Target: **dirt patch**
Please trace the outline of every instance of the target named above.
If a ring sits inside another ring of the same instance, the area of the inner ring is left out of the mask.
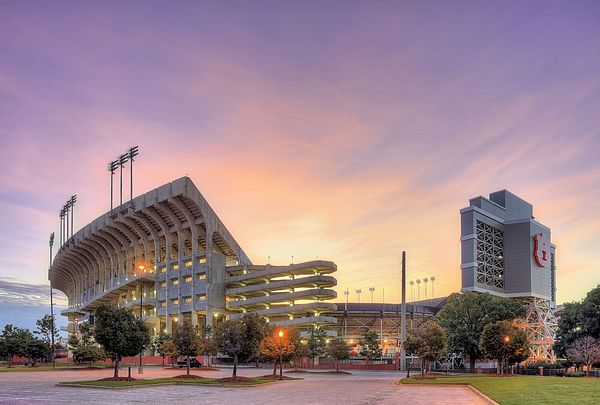
[[[133,381],[137,380],[135,378],[123,377],[116,378],[112,377],[108,377],[110,378],[103,378],[96,381]]]
[[[204,377],[196,375],[190,374],[191,375],[184,374],[182,375],[178,375],[173,377],[173,378],[182,379],[199,379],[204,378]]]
[[[227,383],[247,383],[251,381],[252,379],[246,377],[236,376],[238,377],[235,377],[221,378],[216,381]]]

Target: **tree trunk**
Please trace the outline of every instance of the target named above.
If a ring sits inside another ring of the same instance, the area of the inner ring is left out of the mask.
[[[425,375],[425,360],[423,359],[421,359],[421,376],[424,377]]]
[[[187,369],[187,376],[191,375],[190,374],[190,357],[188,354],[186,363]]]
[[[273,363],[274,365],[273,372],[273,376],[276,376],[277,372],[277,362],[275,359]]]
[[[236,378],[237,374],[237,367],[238,357],[237,355],[238,354],[234,355],[234,359],[233,376],[231,377]]]
[[[339,360],[336,360],[336,373],[339,373],[339,371],[341,360],[337,359]]]
[[[497,374],[501,375],[501,361],[503,360],[499,359],[497,361]]]
[[[119,377],[119,371],[118,373],[120,359],[118,355],[114,363],[115,364],[114,373],[114,379],[116,379],[116,381]]]
[[[165,362],[165,356],[162,356],[162,365],[164,368]]]
[[[470,365],[470,371],[471,373],[475,373],[476,372],[475,368],[476,358],[473,356],[469,355]]]

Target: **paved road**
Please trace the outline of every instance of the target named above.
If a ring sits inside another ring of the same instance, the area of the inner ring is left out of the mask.
[[[85,404],[182,403],[182,399],[191,404],[224,404],[231,405],[254,404],[301,405],[320,404],[357,404],[361,405],[422,404],[486,404],[483,400],[466,387],[407,386],[394,384],[402,375],[392,372],[377,372],[353,371],[353,375],[331,375],[299,374],[304,380],[288,381],[257,387],[232,388],[228,387],[186,386],[172,386],[137,388],[122,390],[106,390],[90,388],[60,387],[54,386],[59,381],[96,379],[111,376],[109,369],[48,372],[0,372],[0,404],[39,404],[54,403]],[[143,378],[157,378],[181,374],[181,370],[165,370],[158,368],[146,368]],[[266,374],[270,371],[263,369],[241,369],[238,375],[253,376]],[[221,371],[193,372],[197,374],[213,377],[229,376],[232,371],[225,369]],[[137,378],[137,370],[132,370],[132,375]]]

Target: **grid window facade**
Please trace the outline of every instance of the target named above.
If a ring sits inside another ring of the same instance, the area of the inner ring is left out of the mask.
[[[503,243],[503,231],[477,220],[476,230],[477,234],[477,282],[481,284],[487,285],[501,289],[504,288]]]

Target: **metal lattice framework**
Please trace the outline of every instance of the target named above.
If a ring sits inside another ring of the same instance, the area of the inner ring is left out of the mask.
[[[557,320],[551,308],[548,300],[534,297],[528,297],[519,299],[528,310],[521,326],[527,333],[530,344],[530,358],[534,360],[549,359],[553,360],[555,357],[553,349],[553,343],[557,328]]]
[[[498,288],[504,288],[503,244],[503,231],[477,220],[476,233],[477,231],[477,244],[476,248],[477,256],[477,282],[481,284],[487,285]]]

